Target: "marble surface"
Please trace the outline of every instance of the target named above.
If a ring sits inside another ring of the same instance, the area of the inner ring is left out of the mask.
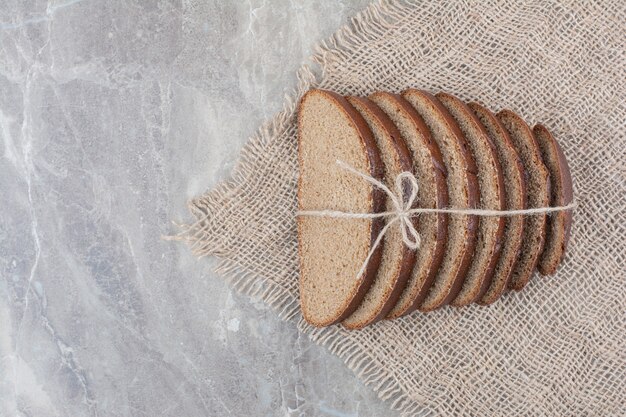
[[[194,259],[185,246],[161,240],[160,236],[174,231],[170,219],[189,220],[185,202],[228,176],[240,148],[261,122],[279,110],[284,97],[295,85],[295,72],[315,43],[333,33],[347,18],[366,6],[367,0],[320,1],[116,0],[3,0],[0,4],[0,290],[0,416],[356,416],[395,415],[341,361],[298,334],[294,324],[282,322],[260,302],[235,294],[213,271],[214,261]]]

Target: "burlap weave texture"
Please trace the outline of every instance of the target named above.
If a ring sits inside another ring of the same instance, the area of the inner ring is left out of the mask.
[[[281,112],[263,126],[244,149],[232,178],[189,204],[197,221],[181,233],[197,255],[220,257],[219,272],[245,293],[256,295],[275,308],[282,319],[298,321],[300,330],[338,355],[383,398],[408,415],[573,416],[626,414],[626,217],[624,211],[626,204],[626,3],[620,0],[555,2],[502,0],[493,2],[421,1],[409,3],[383,2],[372,5],[319,47],[313,59],[317,76],[305,65],[299,72],[300,84]],[[427,315],[415,314],[395,321],[385,321],[360,331],[348,331],[339,326],[315,330],[301,320],[298,301],[298,271],[295,217],[297,176],[296,103],[305,91],[313,87],[333,90],[342,94],[365,95],[380,90],[398,92],[408,87],[450,92],[464,99],[480,101],[494,111],[510,107],[531,124],[542,121],[559,140],[571,165],[577,203],[568,256],[556,276],[547,278],[536,275],[524,291],[508,294],[490,307],[445,308]]]

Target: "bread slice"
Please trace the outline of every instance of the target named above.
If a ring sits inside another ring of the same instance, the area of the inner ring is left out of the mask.
[[[527,177],[527,208],[549,207],[550,201],[550,190],[549,173],[542,160],[539,149],[532,132],[526,123],[520,116],[509,110],[502,110],[497,116],[506,129],[523,163]],[[546,230],[546,214],[537,214],[527,216],[525,223],[522,248],[509,283],[509,288],[520,290],[529,282],[544,246]]]
[[[446,108],[458,124],[465,138],[477,166],[477,174],[479,185],[479,208],[490,210],[501,210],[505,209],[504,182],[502,171],[495,148],[483,126],[468,106],[458,98],[448,93],[440,93],[436,96]],[[499,258],[504,229],[505,221],[503,217],[479,217],[477,238],[475,251],[461,291],[451,303],[455,306],[462,306],[470,304],[482,296],[490,286],[496,264]]]
[[[542,125],[538,124],[533,129],[534,136],[540,149],[543,160],[547,167],[550,177],[551,191],[550,206],[564,206],[570,204],[573,200],[573,191],[572,180],[568,164],[561,148],[550,132]],[[564,256],[570,235],[572,220],[572,210],[552,213],[548,215],[546,239],[544,250],[540,256],[538,266],[539,272],[544,275],[550,275],[555,273]]]
[[[298,156],[300,173],[298,183],[298,210],[338,210],[350,212],[380,212],[384,207],[384,195],[371,184],[339,167],[335,160],[342,160],[359,170],[379,179],[383,179],[384,167],[372,133],[363,118],[343,97],[332,92],[321,90],[309,90],[301,100],[298,115]],[[327,217],[297,216],[300,270],[300,300],[304,319],[315,326],[326,326],[339,322],[354,312],[371,286],[380,263],[383,245],[379,246],[361,275],[357,276],[382,226],[382,221],[369,219],[347,219]]]
[[[516,210],[526,208],[526,192],[525,171],[521,160],[511,141],[508,132],[493,113],[484,107],[476,103],[470,103],[469,106],[484,126],[495,147],[504,178],[505,188],[505,210]],[[477,302],[483,305],[491,304],[500,297],[506,288],[520,252],[525,220],[525,216],[503,217],[505,221],[505,228],[500,255],[490,285],[487,290]]]
[[[378,320],[384,318],[396,303],[404,288],[412,270],[415,259],[415,251],[409,248],[404,244],[399,226],[397,222],[388,229],[384,238],[385,244],[382,254],[382,259],[375,280],[359,306],[350,316],[342,322],[345,327],[351,329],[361,328]],[[398,175],[403,172],[412,170],[412,160],[408,149],[399,131],[387,116],[372,102],[366,98],[358,97],[347,97],[348,102],[363,116],[372,132],[377,143],[385,169],[384,183],[392,190],[396,189],[394,185]],[[387,199],[386,211],[393,211],[395,207],[390,199]],[[392,221],[388,217],[385,222]]]
[[[378,92],[369,96],[390,118],[398,128],[410,150],[413,162],[413,171],[419,183],[418,197],[416,206],[423,208],[445,208],[448,204],[448,198],[445,169],[440,149],[433,139],[427,126],[411,105],[399,95],[385,92]],[[448,217],[444,214],[420,216],[417,230],[421,237],[421,245],[417,252],[414,268],[404,291],[394,307],[386,318],[395,318],[415,311],[425,298],[435,278],[443,257],[447,241],[447,227]]]
[[[450,205],[456,208],[476,208],[479,200],[478,190],[477,167],[463,135],[455,121],[438,99],[427,92],[410,89],[403,92],[403,97],[413,106],[429,128],[434,140],[439,145],[446,168],[449,199]],[[460,292],[475,249],[478,220],[476,216],[460,215],[450,215],[448,221],[448,245],[436,278],[426,298],[420,307],[421,311],[430,311],[452,301]]]

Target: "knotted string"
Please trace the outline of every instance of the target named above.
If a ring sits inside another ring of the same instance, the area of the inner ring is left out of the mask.
[[[400,229],[404,244],[412,250],[419,249],[421,242],[421,238],[410,219],[420,214],[431,213],[441,213],[495,217],[544,214],[561,211],[570,210],[576,207],[576,202],[572,202],[566,206],[548,207],[514,210],[486,210],[480,209],[434,208],[412,208],[418,194],[419,186],[417,179],[411,172],[403,172],[398,175],[395,180],[396,193],[392,192],[384,183],[368,175],[357,170],[343,161],[337,160],[337,165],[348,172],[362,178],[384,192],[392,203],[394,210],[377,213],[359,213],[330,210],[307,210],[297,211],[296,216],[345,218],[360,219],[391,218],[379,233],[358,273],[357,278],[363,274],[371,258],[387,232],[394,223],[399,222]],[[408,185],[409,196],[405,199],[404,184]]]

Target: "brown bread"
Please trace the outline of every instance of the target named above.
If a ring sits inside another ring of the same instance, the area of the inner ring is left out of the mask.
[[[495,146],[504,177],[505,187],[505,210],[512,210],[524,209],[526,205],[526,192],[525,171],[521,160],[511,140],[507,131],[494,114],[486,108],[476,103],[470,103],[469,106],[479,119],[485,128]],[[505,217],[505,229],[502,242],[502,249],[489,287],[482,297],[478,300],[479,304],[487,305],[492,303],[499,298],[506,288],[518,257],[521,249],[525,217],[521,216]]]
[[[383,92],[377,92],[370,97],[390,118],[398,128],[411,152],[413,163],[413,172],[418,180],[419,186],[418,198],[416,206],[423,208],[445,208],[448,204],[447,186],[445,176],[445,169],[439,147],[433,139],[427,126],[411,105],[399,95]],[[414,311],[420,306],[427,294],[435,278],[442,260],[447,241],[447,216],[444,214],[420,216],[417,230],[421,237],[421,246],[417,251],[415,265],[404,291],[396,304],[387,317],[392,318],[398,317]]]
[[[550,202],[550,184],[548,171],[542,160],[539,148],[532,132],[524,120],[517,114],[509,110],[503,110],[496,115],[507,130],[512,141],[523,163],[527,176],[526,180],[527,186],[527,208],[549,207]],[[546,214],[537,214],[526,217],[521,251],[512,274],[508,287],[519,291],[528,283],[534,271],[544,246],[546,230]]]
[[[560,146],[550,132],[542,125],[538,124],[532,129],[540,149],[543,160],[549,171],[551,186],[551,193],[550,202],[551,206],[564,206],[570,204],[573,200],[573,189],[571,175],[567,161]],[[551,275],[555,273],[565,254],[567,244],[569,240],[572,222],[572,210],[550,213],[548,218],[545,247],[539,259],[537,268],[542,275]]]
[[[396,303],[405,287],[413,267],[415,259],[415,251],[406,246],[403,242],[398,221],[387,230],[384,239],[384,245],[381,262],[374,282],[359,306],[350,316],[343,321],[345,327],[351,329],[361,328],[385,317]],[[412,160],[408,149],[398,129],[381,109],[371,101],[366,98],[358,97],[347,97],[348,101],[364,118],[373,134],[380,152],[385,170],[384,182],[391,190],[395,190],[394,184],[397,176],[403,172],[412,170]],[[394,211],[394,205],[389,198],[386,205],[386,211]],[[387,217],[386,222],[392,219]]]
[[[458,125],[446,109],[436,97],[424,91],[410,89],[403,92],[403,97],[413,106],[429,128],[433,138],[440,148],[446,168],[449,200],[450,205],[455,208],[476,208],[479,200],[477,173],[477,167]],[[476,216],[460,215],[450,215],[448,221],[448,245],[436,278],[426,298],[420,307],[421,311],[431,311],[454,300],[461,290],[475,249],[478,220]]]
[[[450,94],[440,92],[436,96],[448,110],[459,126],[464,135],[469,148],[476,162],[480,199],[479,208],[489,210],[503,210],[505,206],[505,196],[503,175],[495,147],[482,124],[468,106],[463,101]],[[491,283],[495,267],[499,259],[505,223],[505,219],[501,217],[479,217],[479,223],[476,248],[461,291],[451,304],[455,306],[462,306],[467,305],[482,297],[489,287]]]
[[[384,195],[367,182],[340,168],[335,161],[339,159],[381,181],[384,174],[383,164],[372,133],[364,119],[343,97],[332,92],[321,90],[309,90],[301,100],[298,115],[298,154],[300,173],[298,184],[298,210],[337,210],[349,212],[380,212],[384,207]],[[356,276],[381,229],[382,222],[378,220],[299,216],[297,220],[300,266],[300,295],[301,307],[305,320],[316,326],[327,326],[343,320],[356,310],[373,282],[380,263],[383,245],[378,247],[361,276]]]

